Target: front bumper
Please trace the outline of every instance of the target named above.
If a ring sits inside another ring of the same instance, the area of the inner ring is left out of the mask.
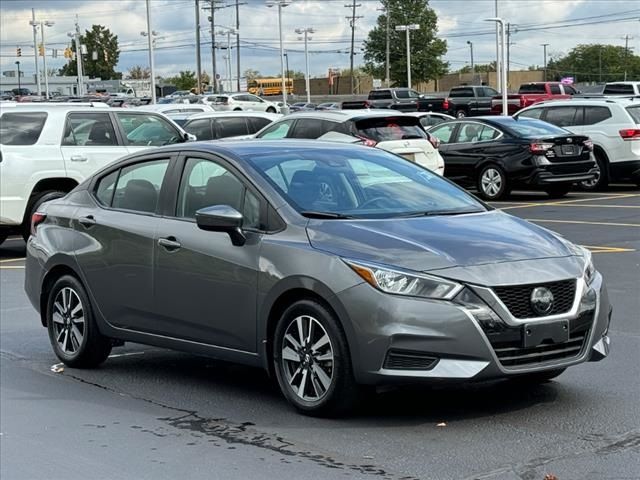
[[[577,353],[565,357],[510,366],[506,366],[500,361],[492,344],[480,323],[468,309],[454,303],[388,295],[374,289],[367,284],[362,284],[341,292],[338,296],[348,313],[352,327],[349,340],[356,379],[361,383],[374,385],[428,381],[483,381],[566,367],[588,361],[598,361],[609,354],[609,339],[607,335],[611,313],[611,308],[602,277],[598,274],[591,287],[596,297],[582,345]],[[573,310],[565,317],[573,321],[577,318],[577,312]],[[401,362],[388,360],[394,355],[401,355]]]

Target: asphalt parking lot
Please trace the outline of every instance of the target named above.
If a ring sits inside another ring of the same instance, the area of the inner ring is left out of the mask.
[[[605,361],[574,366],[553,382],[525,389],[505,382],[487,385],[417,388],[382,392],[366,400],[352,417],[340,419],[313,419],[296,414],[279,394],[277,387],[262,371],[185,354],[132,344],[114,350],[111,358],[100,369],[51,371],[57,362],[38,318],[23,292],[24,270],[24,242],[10,238],[0,249],[0,478],[7,479],[105,479],[188,478],[227,479],[268,478],[331,479],[336,478],[541,480],[549,473],[560,479],[640,479],[640,247],[640,190],[622,186],[598,193],[575,192],[561,200],[549,200],[544,194],[520,192],[494,206],[553,230],[592,250],[597,267],[605,277],[614,309],[611,331],[612,353]]]

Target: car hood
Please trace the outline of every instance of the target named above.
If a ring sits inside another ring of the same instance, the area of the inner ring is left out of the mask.
[[[495,210],[488,212],[451,216],[438,216],[400,219],[344,220],[310,220],[307,226],[307,232],[312,247],[344,257],[389,265],[416,271],[425,271],[529,260],[568,257],[574,255],[569,243],[545,229],[499,211]]]

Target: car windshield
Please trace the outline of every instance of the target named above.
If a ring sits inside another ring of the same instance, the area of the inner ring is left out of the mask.
[[[519,137],[528,138],[534,138],[543,136],[558,135],[568,135],[572,133],[569,131],[546,122],[535,119],[523,117],[517,117],[513,122],[505,123],[503,127]]]
[[[437,215],[450,215],[486,211],[485,206],[463,190],[437,175],[411,162],[384,151],[366,147],[345,149],[335,148],[326,149],[312,148],[287,152],[280,151],[246,157],[250,164],[279,191],[292,207],[305,216],[313,218],[386,218]]]
[[[407,117],[392,116],[394,117],[375,117],[356,121],[356,128],[358,131],[358,135],[378,142],[408,139],[424,139],[428,138],[421,126],[418,118],[406,116]]]

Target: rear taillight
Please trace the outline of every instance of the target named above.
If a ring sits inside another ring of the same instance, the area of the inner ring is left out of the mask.
[[[427,135],[428,139],[432,145],[435,149],[438,149],[441,143],[440,139],[437,137],[427,132]]]
[[[593,142],[589,139],[588,139],[583,142],[583,146],[589,151],[593,151],[594,147]]]
[[[449,110],[449,98],[446,98],[443,102],[442,107],[445,111]]]
[[[530,148],[531,153],[543,155],[554,147],[554,144],[550,143],[532,143],[529,148]]]
[[[37,212],[32,214],[31,221],[31,228],[30,232],[32,236],[35,236],[38,225],[39,225],[44,222],[46,218],[46,214],[39,212]]]
[[[362,136],[358,136],[362,141],[363,139],[363,145],[366,146],[371,147],[375,147],[377,144],[377,142],[373,140]]]
[[[371,108],[371,102],[370,102],[366,100],[365,102],[364,100],[364,108],[369,109]]]
[[[624,129],[619,131],[619,133],[623,140],[640,140],[640,129]]]

